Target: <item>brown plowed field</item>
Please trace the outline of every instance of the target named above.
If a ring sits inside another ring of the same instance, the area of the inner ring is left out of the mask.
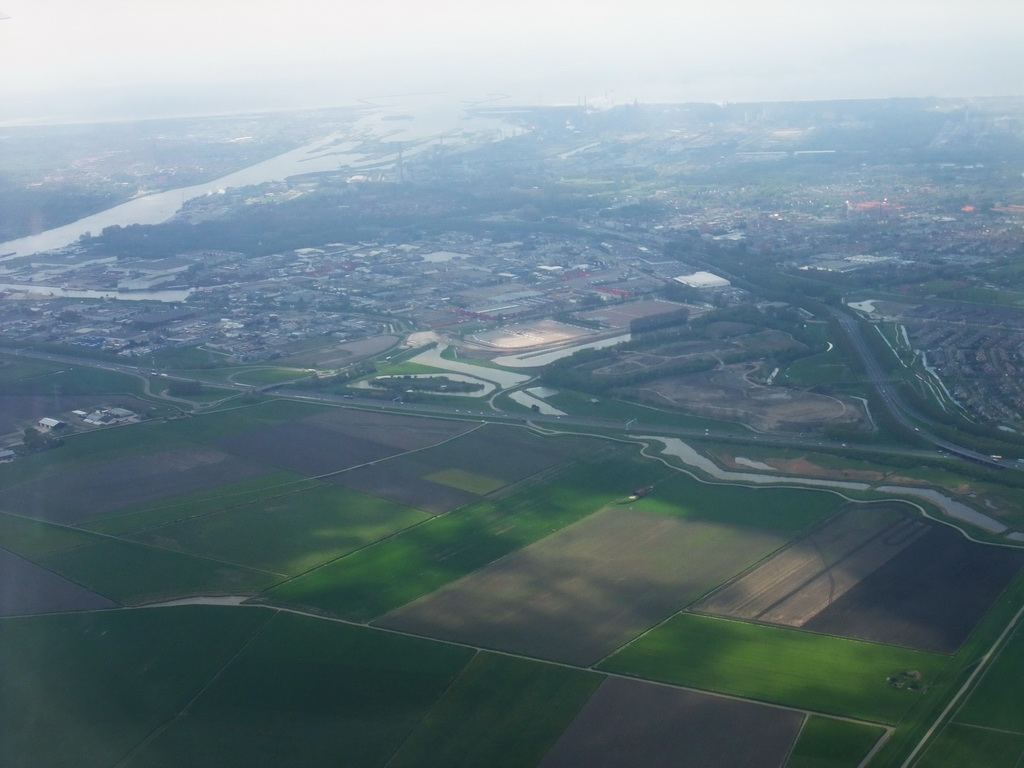
[[[950,528],[930,523],[928,532],[871,574],[803,626],[807,629],[832,634],[952,654],[959,648],[992,604],[1024,565],[1024,552],[972,543]]]
[[[0,492],[0,508],[19,514],[61,523],[75,524],[102,514],[209,489],[267,474],[274,470],[212,449],[203,448],[159,453],[118,460],[64,472],[55,477],[44,477]]]
[[[925,533],[927,526],[889,507],[875,505],[868,507],[853,507],[807,535],[733,583],[726,586],[695,606],[695,610],[712,614],[800,627]]]
[[[401,452],[425,448],[465,432],[475,426],[466,422],[406,416],[350,409],[334,409],[306,419],[302,422],[362,440],[368,440],[397,449]]]
[[[785,764],[804,717],[801,713],[674,688],[618,678],[609,678],[603,683],[540,763],[539,768],[680,768],[780,768]]]
[[[376,623],[389,628],[574,664],[591,664],[777,548],[786,540],[776,533],[681,519],[611,507],[537,542],[422,599],[390,613]]]
[[[372,495],[434,514],[444,513],[477,499],[477,495],[452,487],[424,480],[413,471],[405,472],[411,467],[420,467],[431,472],[436,470],[408,461],[404,456],[383,464],[362,467],[326,478],[328,482]]]
[[[541,437],[521,429],[489,425],[425,452],[418,454],[416,459],[432,465],[435,471],[456,468],[489,477],[498,478],[510,483],[518,481],[556,465],[585,449],[581,447],[580,441],[562,438],[556,439]]]
[[[328,477],[327,481],[436,514],[447,512],[479,498],[479,493],[432,481],[426,478],[455,469],[508,483],[517,482],[557,465],[581,450],[579,441],[568,439],[547,439],[519,429],[491,426],[477,429],[452,439],[451,422],[440,422],[442,430],[433,427],[418,435],[409,432],[426,450],[391,458],[379,464],[359,467]],[[355,436],[355,429],[345,425],[352,433],[343,439],[356,441],[365,439]],[[372,421],[361,422],[367,428],[374,426]],[[410,450],[416,446],[409,439],[406,444]],[[465,425],[456,425],[465,432]]]
[[[116,603],[84,588],[6,550],[0,549],[0,616],[7,616],[101,609],[117,607]]]
[[[230,436],[217,442],[217,446],[223,450],[310,476],[322,475],[384,458],[400,452],[397,448],[367,439],[353,436],[312,423],[286,422],[255,431]]]

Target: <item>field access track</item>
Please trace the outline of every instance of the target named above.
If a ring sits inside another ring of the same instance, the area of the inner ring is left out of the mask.
[[[696,611],[730,617],[800,627],[855,586],[864,578],[897,555],[928,530],[927,525],[887,506],[872,505],[867,507],[853,506],[803,537],[736,581],[717,591],[694,607]]]

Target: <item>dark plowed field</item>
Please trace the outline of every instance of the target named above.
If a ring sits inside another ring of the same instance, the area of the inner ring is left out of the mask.
[[[826,633],[952,654],[963,643],[988,609],[1024,564],[1024,552],[972,543],[945,526],[933,525],[932,530],[883,566],[862,580],[844,595],[805,624],[803,628]]]
[[[71,524],[82,522],[98,515],[241,481],[270,473],[271,469],[210,449],[198,449],[158,453],[104,463],[62,473],[55,477],[44,477],[0,492],[0,508],[18,514],[55,522]]]
[[[736,618],[800,627],[855,586],[858,582],[909,547],[915,539],[931,530],[928,524],[884,505],[875,505],[865,509],[851,508],[792,544],[749,573],[694,606],[696,611]]]
[[[636,768],[772,768],[784,765],[804,717],[800,713],[747,702],[618,678],[609,678],[601,686],[541,762],[539,768]]]
[[[99,609],[117,607],[116,603],[84,588],[10,552],[0,549],[0,616],[9,616]]]
[[[466,422],[395,415],[383,413],[344,409],[333,409],[329,412],[305,419],[304,423],[362,440],[368,440],[397,449],[401,452],[427,447],[465,432],[474,426]]]
[[[304,422],[287,422],[252,432],[230,436],[216,443],[224,450],[310,476],[322,475],[384,458],[399,453],[399,449],[367,439],[352,436],[316,424]]]
[[[477,495],[462,490],[421,479],[414,474],[400,471],[406,462],[403,458],[393,462],[363,467],[327,478],[328,482],[372,495],[434,514],[444,513],[477,499]]]
[[[558,464],[580,451],[582,445],[575,440],[555,439],[537,436],[523,430],[494,426],[487,426],[422,454],[419,458],[440,470],[456,467],[466,471],[511,482],[515,482]]]

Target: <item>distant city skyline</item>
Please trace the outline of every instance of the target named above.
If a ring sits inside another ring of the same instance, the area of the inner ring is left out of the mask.
[[[732,1],[713,6],[654,0],[563,0],[486,4],[467,0],[391,1],[343,5],[316,0],[159,0],[143,3],[127,0],[3,0],[0,41],[0,121],[120,117],[345,105],[363,96],[443,90],[465,98],[501,91],[517,102],[606,104],[639,101],[761,101],[858,98],[1019,95],[1024,53],[1018,43],[1024,31],[1024,4],[997,0],[898,0],[852,3],[788,0],[772,4]]]

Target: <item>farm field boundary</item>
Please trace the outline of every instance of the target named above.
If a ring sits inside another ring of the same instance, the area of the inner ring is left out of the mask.
[[[598,665],[598,669],[710,691],[714,691],[877,723],[895,724],[921,695],[920,688],[928,686],[945,669],[950,657],[936,654],[783,628],[681,613],[630,644]],[[907,672],[921,681],[918,690],[891,687],[886,679]]]

